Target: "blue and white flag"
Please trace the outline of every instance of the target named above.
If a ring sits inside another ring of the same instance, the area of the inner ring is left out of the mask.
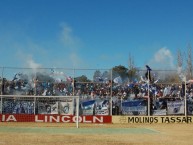
[[[97,100],[95,110],[95,115],[109,115],[109,100]]]
[[[116,77],[113,81],[113,82],[118,84],[122,84],[122,80],[120,76],[118,77]]]
[[[94,114],[94,110],[95,100],[88,100],[90,101],[86,101],[81,103],[81,107],[83,115],[93,115]]]

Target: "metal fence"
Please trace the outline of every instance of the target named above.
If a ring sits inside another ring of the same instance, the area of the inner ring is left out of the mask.
[[[1,95],[16,95],[53,96],[80,96],[80,101],[83,112],[87,109],[90,108],[93,115],[98,111],[103,115],[171,115],[193,115],[193,86],[190,82],[181,80],[176,70],[152,70],[150,73],[146,70],[138,70],[133,74],[125,73],[117,71],[113,71],[112,69],[75,69],[53,68],[16,68],[0,67],[1,75],[0,85],[1,89]],[[1,102],[1,107],[3,107],[2,100]],[[105,104],[105,107],[101,106]]]

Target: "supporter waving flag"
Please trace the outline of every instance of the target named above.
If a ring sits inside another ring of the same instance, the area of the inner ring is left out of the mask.
[[[146,79],[150,81],[151,83],[151,69],[147,64],[146,66],[147,70],[145,74]]]

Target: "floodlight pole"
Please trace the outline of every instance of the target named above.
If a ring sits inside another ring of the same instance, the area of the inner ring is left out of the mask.
[[[33,109],[34,112],[34,116],[36,113],[36,95],[34,98],[34,111]]]
[[[73,90],[73,93],[72,91],[74,97],[75,91],[75,78],[74,80],[75,76],[75,69],[73,67],[73,81],[72,79],[73,83],[72,85],[74,86],[72,86]]]
[[[111,87],[110,94],[111,98],[110,96],[110,103],[111,101],[110,106],[111,104],[110,109],[110,115],[112,115],[112,106],[113,108],[112,101],[113,103],[112,96],[113,98],[112,94],[113,96],[112,90],[113,92],[112,86],[113,88],[113,81],[112,80],[113,76],[112,78],[113,73],[113,69],[111,69]]]
[[[149,85],[150,78],[149,77],[150,74],[149,73],[150,73],[148,69],[148,115],[149,117],[150,115],[150,98]]]
[[[4,91],[4,87],[3,89],[4,85],[4,79],[3,75],[4,71],[4,67],[2,68],[1,77],[2,75],[1,84],[1,94],[0,95],[3,95]],[[1,96],[1,105],[0,103],[1,107],[0,105],[1,109],[1,113],[0,111],[1,115],[3,111],[3,102],[2,104],[3,100],[3,96]]]
[[[32,81],[33,81],[34,85],[35,96],[37,96],[37,80],[38,82],[37,77],[37,72],[35,70],[35,76]]]
[[[1,102],[0,106],[1,104],[0,108],[1,106],[0,110],[1,109],[0,113],[2,114],[3,112],[3,102],[2,104],[3,100],[1,95]]]
[[[184,107],[185,115],[186,117],[187,115],[187,101],[186,94],[187,96],[186,92],[187,88],[186,83],[186,76],[185,79],[185,90],[183,91],[185,91],[184,95],[185,93],[184,100],[185,101],[184,103],[185,109]]]
[[[76,96],[76,127],[79,128],[79,96]]]
[[[4,83],[4,68],[3,66],[1,74],[2,78],[1,83],[1,95],[3,95],[4,91],[3,93],[4,87],[3,89]]]

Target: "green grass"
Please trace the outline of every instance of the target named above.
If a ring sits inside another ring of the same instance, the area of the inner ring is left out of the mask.
[[[152,130],[144,128],[77,128],[68,128],[50,127],[0,127],[0,132],[13,133],[35,133],[60,134],[154,134],[159,132]]]

